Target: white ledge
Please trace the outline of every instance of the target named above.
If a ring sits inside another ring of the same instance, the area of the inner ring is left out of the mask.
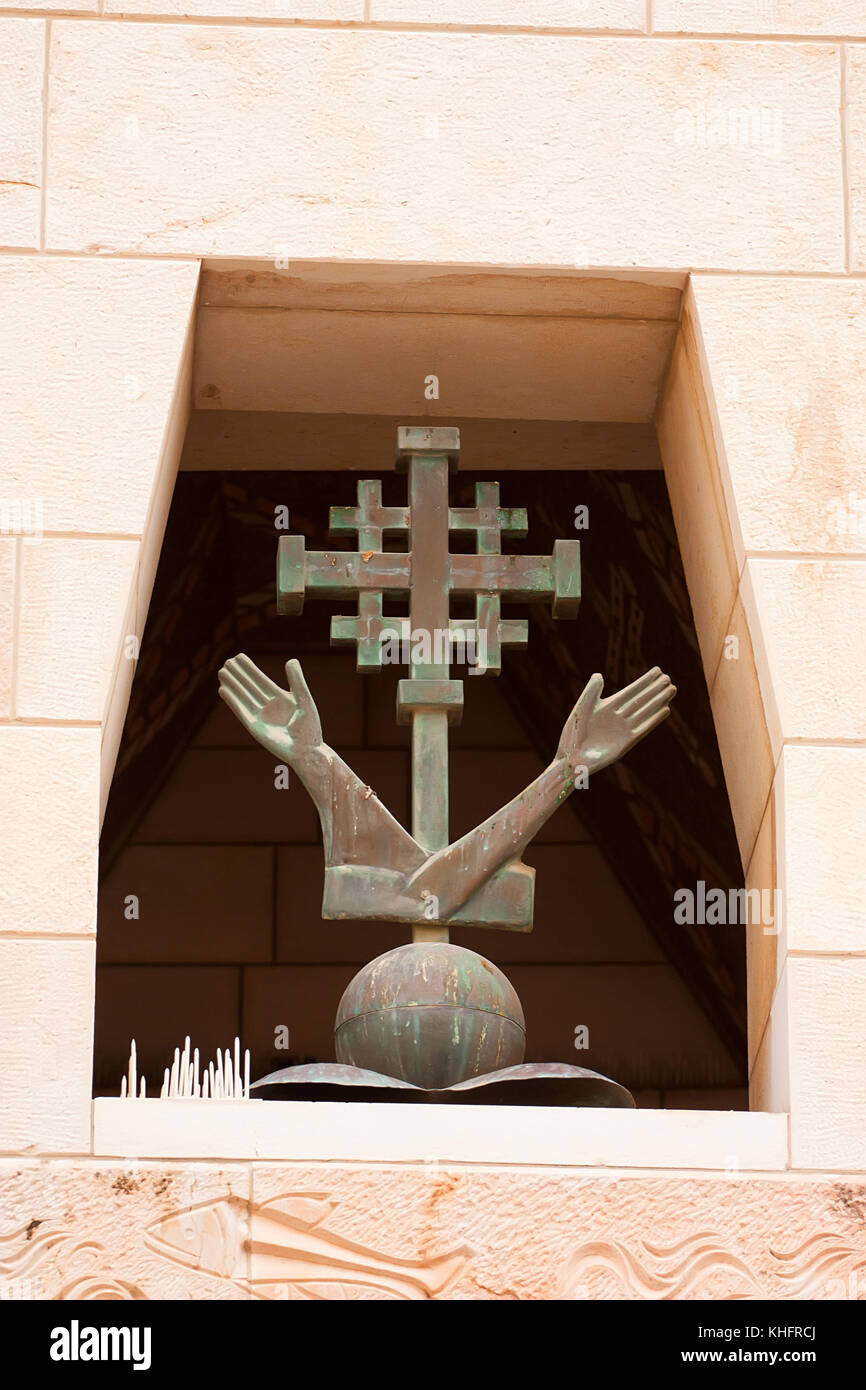
[[[429,1161],[516,1165],[704,1169],[722,1171],[781,1171],[788,1167],[787,1115],[743,1112],[321,1102],[154,1100],[99,1098],[94,1101],[94,1153],[102,1157],[405,1163]]]

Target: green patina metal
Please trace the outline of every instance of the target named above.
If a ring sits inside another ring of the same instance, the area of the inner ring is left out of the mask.
[[[336,1061],[367,1070],[376,1070],[387,1056],[393,1076],[430,1090],[445,1089],[469,1076],[490,1073],[523,1061],[526,1029],[518,996],[502,972],[478,954],[440,941],[402,946],[373,960],[356,975],[341,999],[335,1024]]]
[[[345,993],[337,1018],[337,1047],[343,1085],[347,1066],[365,1077],[376,1070],[425,1090],[448,1088],[468,1078],[513,1071],[523,1057],[523,1021],[518,998],[498,969],[478,955],[449,944],[449,923],[525,931],[532,928],[534,871],[520,861],[522,852],[543,824],[580,783],[624,754],[665,718],[676,689],[657,667],[605,700],[601,675],[593,675],[568,719],[552,762],[526,789],[470,833],[450,843],[448,800],[448,728],[463,715],[463,681],[450,677],[454,650],[473,651],[478,673],[499,675],[504,648],[526,645],[529,623],[502,617],[503,601],[550,602],[554,618],[576,617],[580,602],[580,549],[576,540],[556,540],[550,557],[502,554],[502,538],[527,535],[527,511],[500,506],[498,482],[478,483],[474,508],[449,507],[449,473],[457,468],[460,435],[455,428],[399,428],[396,466],[409,477],[406,507],[385,507],[378,481],[360,481],[356,505],[331,508],[331,534],[357,536],[356,552],[307,552],[303,536],[282,537],[278,547],[277,596],[279,613],[298,614],[307,598],[353,598],[357,613],[331,619],[331,643],[355,646],[359,672],[379,671],[387,641],[405,653],[410,674],[398,684],[397,720],[412,726],[412,833],[401,826],[373,792],[323,740],[319,716],[297,660],[286,663],[288,690],[277,686],[243,654],[227,662],[220,673],[220,695],[260,744],[294,769],[319,810],[325,851],[324,919],[372,919],[412,925],[413,945],[390,952],[362,970]],[[450,533],[471,533],[475,539],[475,554],[449,552]],[[475,617],[465,622],[451,617],[451,598],[474,599]],[[409,617],[385,616],[385,599],[409,599]],[[384,552],[384,537],[406,537],[405,552]],[[596,1094],[579,1068],[582,1094]]]
[[[398,687],[397,719],[412,726],[412,838],[429,857],[448,848],[448,725],[460,721],[464,699],[463,681],[450,679],[449,639],[483,655],[483,674],[499,675],[503,648],[522,646],[528,641],[528,622],[502,618],[502,599],[551,603],[556,617],[576,617],[580,600],[580,549],[578,540],[558,540],[550,557],[502,555],[502,536],[525,537],[529,525],[525,509],[501,507],[498,482],[478,483],[475,508],[449,507],[448,476],[457,466],[460,433],[454,428],[402,427],[398,432],[397,464],[408,476],[408,507],[384,507],[379,482],[360,481],[356,506],[331,508],[331,534],[357,535],[357,552],[307,553],[302,536],[282,537],[278,549],[277,598],[280,613],[297,614],[307,597],[356,597],[357,614],[332,618],[331,643],[356,646],[359,672],[381,670],[383,642],[392,636],[409,651],[410,675]],[[475,844],[487,873],[479,874],[463,863],[463,881],[473,889],[444,913],[439,892],[419,879],[408,901],[386,864],[367,863],[359,873],[351,859],[327,865],[323,913],[326,918],[361,917],[413,922],[413,940],[448,940],[448,921],[526,931],[532,924],[533,872],[517,862],[495,865],[495,826],[482,827]],[[450,554],[449,533],[474,534],[476,554]],[[474,622],[450,617],[451,597],[475,599]],[[409,618],[384,617],[384,598],[409,598]],[[385,535],[408,537],[406,554],[382,552]],[[388,836],[382,835],[383,860],[389,855]],[[418,634],[430,636],[426,643],[412,640]]]

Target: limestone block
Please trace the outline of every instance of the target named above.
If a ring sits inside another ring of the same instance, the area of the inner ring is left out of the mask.
[[[866,554],[866,487],[863,480],[863,402],[866,380],[866,283],[853,281],[765,279],[696,276],[692,283],[698,349],[713,398],[721,443],[721,460],[736,519],[739,557],[761,551],[795,551],[835,554]]]
[[[0,876],[0,932],[95,935],[98,820],[99,730],[93,729],[0,725],[0,785],[3,789],[3,870]]]
[[[774,765],[751,639],[742,603],[738,598],[730,617],[720,660],[710,693],[710,699],[733,817],[744,868],[749,863],[773,778]]]
[[[0,538],[0,718],[8,718],[12,711],[14,660],[14,624],[17,559],[17,542],[13,536]]]
[[[583,1174],[573,1168],[527,1171],[509,1167],[479,1170],[438,1162],[433,1154],[428,1162],[401,1166],[310,1163],[258,1164],[252,1170],[241,1164],[162,1162],[94,1162],[5,1163],[0,1171],[0,1201],[9,1258],[27,1252],[29,1289],[21,1278],[8,1296],[66,1299],[183,1299],[538,1300],[666,1298],[800,1300],[854,1298],[864,1257],[863,1183],[852,1180],[755,1177],[733,1166],[726,1177]]]
[[[753,643],[774,754],[778,755],[780,739],[863,740],[866,736],[866,708],[862,696],[866,674],[866,560],[791,560],[780,559],[752,559],[745,565],[742,595]]]
[[[653,0],[653,32],[692,33],[753,34],[855,37],[866,35],[866,15],[859,0]]]
[[[60,1160],[41,1165],[6,1163],[0,1171],[0,1211],[12,1269],[5,1297],[74,1300],[208,1299],[235,1300],[246,1299],[246,1258],[241,1231],[230,1223],[228,1233],[235,1279],[214,1277],[221,1272],[219,1231],[212,1214],[246,1209],[250,1176],[243,1166],[227,1164],[140,1164],[133,1158],[129,1162],[89,1164]],[[17,1273],[26,1254],[26,1271]]]
[[[3,6],[4,10],[23,11],[46,11],[51,12],[62,11],[65,15],[74,14],[94,14],[99,12],[99,0],[67,0],[43,0],[21,0],[10,0]]]
[[[839,53],[831,46],[502,35],[140,24],[87,26],[58,20],[52,27],[51,144],[46,237],[52,248],[270,257],[275,265],[305,258],[551,266],[838,270],[844,266]],[[723,109],[722,129],[707,128],[706,113]],[[758,113],[758,134],[740,117],[742,111]]]
[[[41,503],[44,531],[143,535],[175,395],[179,363],[195,297],[197,278],[196,264],[113,260],[7,257],[0,259],[0,393],[4,424],[0,446],[3,497]],[[97,26],[83,25],[95,36]]]
[[[695,356],[690,325],[687,319],[676,344],[657,415],[657,428],[668,490],[689,592],[697,637],[708,682],[713,681],[737,590],[737,566],[703,380]]]
[[[177,4],[170,0],[105,0],[104,13],[147,15],[156,18],[165,16],[173,19],[178,17],[282,20],[288,22],[300,20],[339,21],[359,21],[364,19],[364,0],[180,0]]]
[[[313,413],[326,407],[338,415],[442,416],[450,422],[458,415],[518,419],[650,422],[676,331],[674,320],[633,321],[565,315],[550,318],[542,315],[366,313],[321,310],[225,309],[201,308],[198,318],[193,402],[197,409]],[[435,378],[436,398],[429,397],[431,375]]]
[[[189,423],[191,404],[193,358],[198,315],[191,302],[185,333],[176,362],[174,388],[169,404],[160,454],[151,492],[140,556],[137,603],[137,631],[143,632],[159,561],[177,474]]]
[[[646,14],[644,0],[371,0],[371,19],[377,22],[385,21],[501,27],[506,26],[592,30],[600,29],[641,31],[645,29]]]
[[[332,1269],[307,1264],[307,1279],[340,1282],[337,1253],[343,1241],[359,1246],[358,1297],[371,1297],[377,1274],[386,1287],[379,1296],[460,1299],[730,1298],[738,1295],[773,1298],[836,1297],[863,1255],[862,1192],[831,1181],[789,1183],[746,1176],[730,1153],[728,1179],[577,1175],[573,1170],[474,1172],[438,1161],[433,1151],[423,1170],[370,1168],[352,1175],[338,1167],[323,1192],[333,1205],[316,1230],[332,1243]],[[255,1166],[251,1215],[252,1227],[266,1227],[302,1188],[297,1167]],[[251,1260],[251,1278],[268,1297],[281,1297],[291,1276],[284,1239],[276,1241],[273,1261]],[[296,1287],[287,1296],[313,1296],[313,1287]],[[311,1167],[306,1186],[322,1171]]]
[[[37,19],[0,18],[0,245],[15,247],[39,247],[42,173],[43,74],[44,70],[45,24]]]
[[[776,866],[777,857],[776,790],[775,786],[770,794],[745,877],[746,892],[760,894],[760,922],[751,921],[746,930],[748,1024],[748,1056],[750,1072],[753,1066],[765,1033],[784,955],[779,948],[783,900],[775,894],[780,887]]]
[[[138,658],[129,654],[138,651],[134,639],[139,639],[143,629],[143,622],[136,623],[134,609],[136,604],[140,605],[140,568],[139,564],[134,591],[130,596],[126,619],[123,624],[124,634],[120,654],[115,664],[113,680],[107,698],[107,706],[102,722],[102,740],[100,754],[100,825],[103,819],[109,796]]]
[[[781,806],[783,871],[785,887],[785,949],[790,952],[839,953],[866,952],[866,859],[863,852],[863,835],[866,824],[866,748],[787,746],[782,754],[783,794]]]
[[[17,714],[24,719],[71,719],[98,723],[104,719],[118,663],[134,659],[124,653],[124,637],[135,637],[136,579],[139,543],[133,540],[92,540],[65,538],[44,540],[38,545],[22,546],[21,593],[18,644]]]
[[[0,943],[0,976],[4,983],[4,1002],[0,1020],[0,1074],[4,1078],[0,1103],[0,1148],[8,1153],[89,1152],[91,1127],[91,1094],[95,943],[91,941],[29,940],[1,938]]]
[[[525,1123],[527,1108],[507,1105],[348,1103],[344,1101],[262,1101],[202,1103],[187,1099],[130,1101],[104,1096],[94,1103],[94,1153],[110,1156],[206,1157],[210,1156],[317,1162],[400,1165],[439,1162],[583,1169],[604,1168],[683,1169],[724,1172],[735,1155],[741,1171],[780,1172],[787,1167],[787,1116],[780,1114],[757,1114],[709,1109],[701,1112],[559,1107],[534,1107],[531,1126]]]
[[[866,267],[866,55],[859,46],[852,46],[846,53],[846,89],[847,103],[846,118],[850,204],[852,270],[861,271]]]
[[[791,1166],[805,1168],[866,1169],[866,1069],[863,1064],[863,1020],[866,1015],[866,958],[839,958],[789,957],[787,961],[789,1019]]]
[[[573,266],[556,269],[524,266],[507,269],[406,263],[334,262],[292,260],[289,267],[276,268],[273,259],[244,257],[205,263],[200,274],[201,307],[328,309],[482,314],[567,315],[602,318],[678,320],[681,294],[688,277],[681,271],[585,273]]]
[[[750,1108],[752,1112],[766,1111],[775,1114],[789,1112],[791,1101],[791,1064],[790,1041],[791,1030],[787,962],[783,962],[768,1017],[750,1072]]]

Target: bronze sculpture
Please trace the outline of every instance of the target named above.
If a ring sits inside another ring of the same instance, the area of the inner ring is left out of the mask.
[[[531,931],[534,873],[520,856],[537,831],[578,785],[619,758],[666,718],[676,689],[657,666],[606,700],[601,675],[593,675],[566,722],[553,761],[522,793],[462,838],[448,843],[447,728],[462,714],[463,682],[449,679],[452,644],[458,639],[485,646],[486,674],[499,674],[502,646],[526,644],[528,624],[501,618],[501,598],[552,602],[554,617],[576,616],[580,595],[579,542],[557,540],[550,558],[501,554],[501,536],[526,534],[526,512],[499,507],[498,483],[478,484],[475,509],[448,507],[448,474],[455,466],[460,437],[455,429],[400,428],[397,460],[409,473],[409,508],[383,508],[379,483],[359,482],[357,508],[331,508],[331,532],[357,532],[359,551],[306,554],[302,537],[283,537],[278,560],[278,609],[298,613],[307,594],[357,597],[358,615],[332,619],[332,642],[357,644],[359,671],[379,670],[383,644],[395,634],[409,649],[410,677],[398,685],[397,718],[412,723],[413,811],[411,835],[324,740],[318,713],[298,661],[286,663],[287,689],[280,688],[241,653],[220,671],[220,695],[255,739],[295,771],[319,810],[325,853],[324,919],[364,918],[413,924],[413,941],[364,966],[343,996],[335,1025],[338,1066],[295,1067],[257,1083],[342,1084],[417,1088],[423,1094],[505,1078],[525,1082],[522,1010],[511,986],[498,969],[475,953],[449,943],[449,924]],[[605,1080],[578,1067],[530,1068],[534,1077]],[[476,534],[476,555],[450,555],[447,536],[457,530]],[[449,616],[452,594],[475,599],[475,622],[462,622]],[[409,596],[409,618],[384,617],[383,598]],[[383,552],[384,534],[408,534],[406,552]],[[608,1081],[607,1097],[575,1103],[629,1104]],[[581,1092],[601,1095],[597,1084]]]

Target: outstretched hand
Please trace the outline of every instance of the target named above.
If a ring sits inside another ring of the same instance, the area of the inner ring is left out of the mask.
[[[592,676],[565,724],[556,755],[558,759],[566,759],[572,768],[584,767],[589,774],[600,770],[617,760],[661,723],[670,713],[670,703],[676,694],[676,688],[658,667],[654,667],[627,687],[606,699],[602,699],[603,679],[598,673]]]
[[[267,676],[243,653],[225,662],[219,673],[219,695],[244,726],[261,745],[289,764],[305,751],[322,744],[322,730],[317,710],[298,661],[293,659],[287,662],[285,668],[289,689],[284,690]]]

